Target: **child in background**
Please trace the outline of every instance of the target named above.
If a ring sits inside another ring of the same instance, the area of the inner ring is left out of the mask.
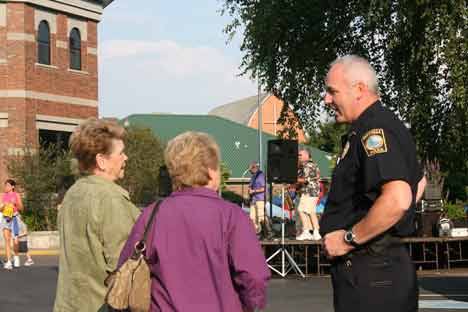
[[[34,262],[29,252],[28,245],[28,231],[27,226],[20,218],[19,220],[19,227],[20,231],[17,236],[19,240],[19,252],[21,253],[25,253],[26,257],[27,260],[24,262],[24,266],[30,266],[34,264]]]

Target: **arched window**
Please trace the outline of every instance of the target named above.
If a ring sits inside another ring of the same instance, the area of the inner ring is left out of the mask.
[[[70,65],[70,68],[73,69],[77,70],[81,70],[81,38],[79,30],[77,28],[73,28],[70,33],[69,40]]]
[[[38,30],[37,42],[38,46],[38,63],[50,65],[51,64],[50,59],[50,30],[49,25],[47,21],[44,20],[40,22]]]

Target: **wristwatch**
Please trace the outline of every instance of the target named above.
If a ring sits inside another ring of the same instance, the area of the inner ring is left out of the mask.
[[[355,242],[356,236],[351,228],[349,230],[345,232],[344,239],[345,242],[350,245],[356,248],[357,248],[360,246],[356,241]]]

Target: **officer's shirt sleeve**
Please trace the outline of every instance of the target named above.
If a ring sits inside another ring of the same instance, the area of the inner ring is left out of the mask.
[[[361,136],[359,144],[359,152],[362,166],[364,194],[372,200],[375,200],[379,196],[382,185],[390,181],[401,180],[406,182],[411,186],[410,172],[404,156],[404,148],[401,144],[396,135],[392,130],[381,128],[375,128],[367,131]]]

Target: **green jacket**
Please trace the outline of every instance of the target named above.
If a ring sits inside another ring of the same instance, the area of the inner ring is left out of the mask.
[[[58,282],[54,308],[54,312],[87,312],[106,311],[107,309],[103,306],[106,289],[104,282],[108,272],[113,271],[116,267],[121,250],[140,212],[130,201],[128,192],[115,183],[97,176],[87,176],[78,180],[67,192],[58,216],[58,223],[60,238],[60,249]]]

